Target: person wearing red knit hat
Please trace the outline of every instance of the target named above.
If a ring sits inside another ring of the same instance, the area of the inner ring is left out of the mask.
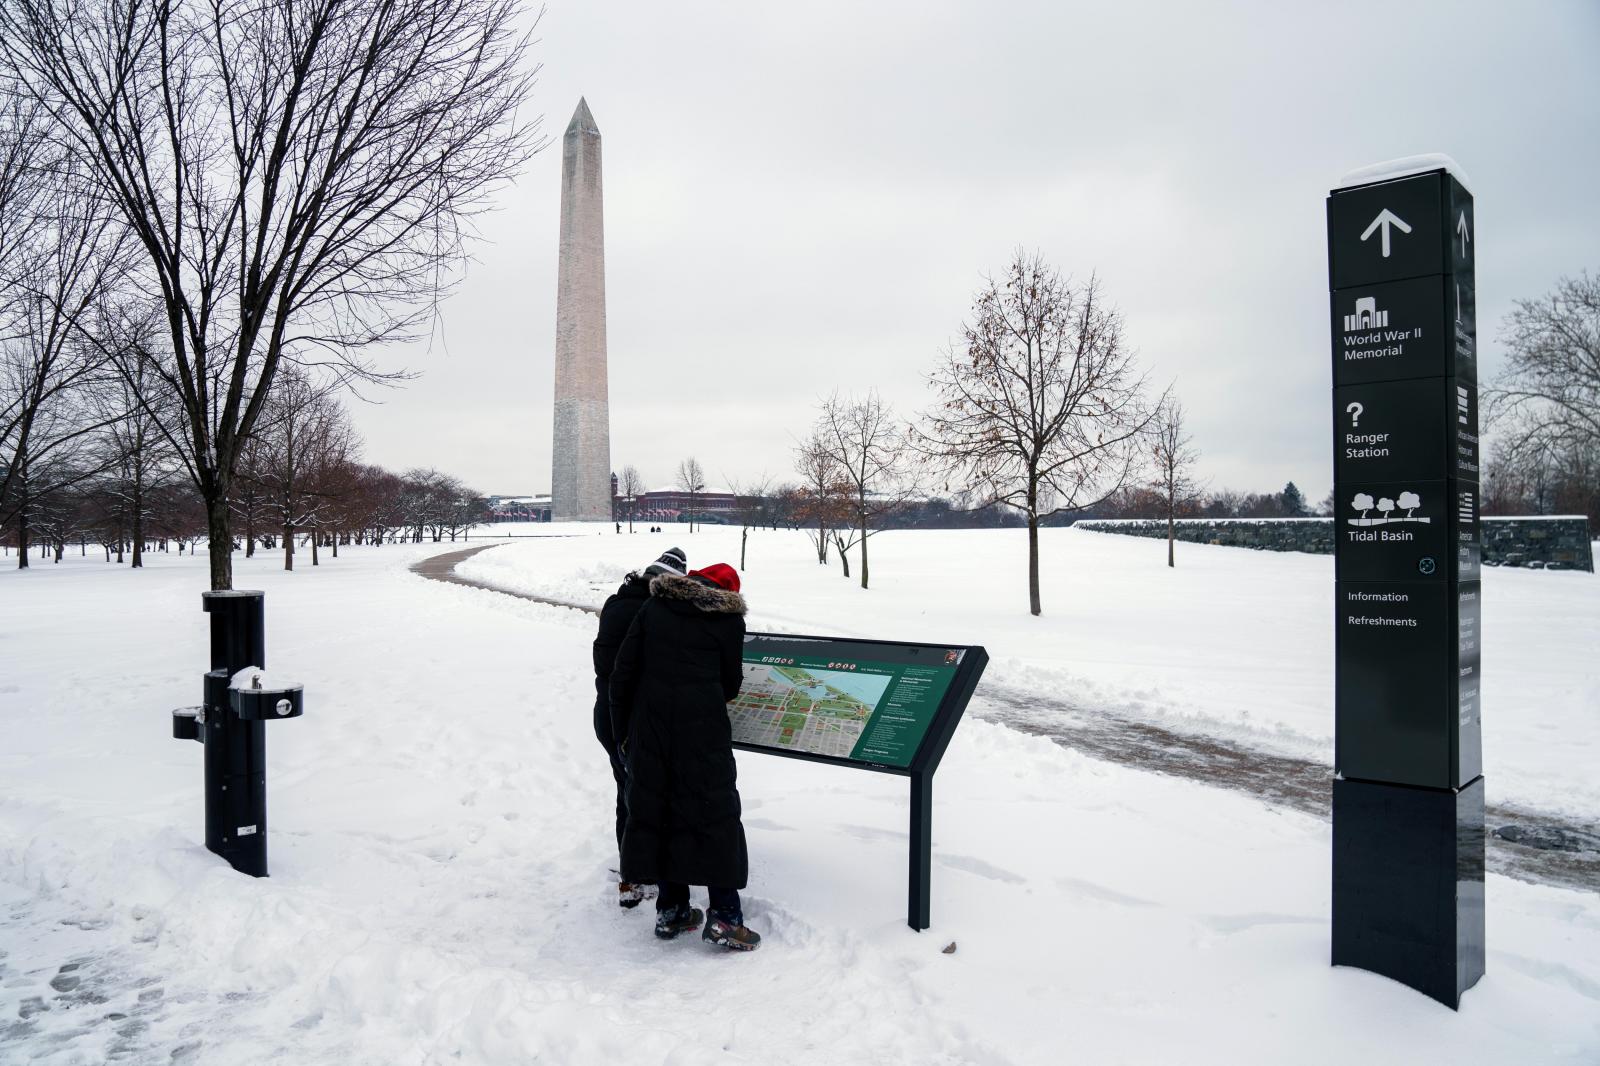
[[[739,593],[741,586],[741,581],[736,569],[726,563],[715,563],[701,569],[690,571],[688,576],[706,579],[716,585],[728,591]]]
[[[746,607],[736,569],[719,562],[683,576],[663,574],[650,581],[650,596],[633,620],[617,654],[610,680],[611,729],[627,767],[626,821],[620,850],[624,882],[658,884],[656,936],[667,940],[701,927],[702,911],[689,905],[689,885],[707,885],[710,911],[701,939],[733,950],[755,950],[762,938],[745,925],[738,891],[748,884],[748,860],[726,704],[738,695],[742,682]]]

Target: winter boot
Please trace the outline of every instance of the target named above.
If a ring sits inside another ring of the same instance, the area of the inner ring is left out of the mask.
[[[619,882],[618,887],[619,896],[618,901],[622,908],[631,909],[637,907],[641,901],[655,898],[657,894],[657,886],[653,884]]]
[[[656,937],[665,940],[673,939],[683,932],[691,932],[700,927],[703,915],[699,909],[684,904],[658,911],[654,932]]]
[[[757,949],[761,941],[760,935],[742,924],[742,920],[733,920],[713,911],[702,933],[702,939],[707,942],[733,950],[744,951],[752,951]]]

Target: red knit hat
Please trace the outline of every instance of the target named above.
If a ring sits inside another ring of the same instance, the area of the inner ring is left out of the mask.
[[[688,576],[693,577],[701,577],[728,591],[739,592],[740,588],[740,578],[738,572],[728,564],[722,563],[714,563],[702,569],[691,571]]]

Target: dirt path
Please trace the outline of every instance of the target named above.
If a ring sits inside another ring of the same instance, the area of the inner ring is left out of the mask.
[[[1076,703],[1068,698],[1009,689],[1002,684],[985,682],[969,708],[975,717],[1048,738],[1060,745],[1104,760],[1251,794],[1267,803],[1330,818],[1331,764],[1264,752],[1226,738],[1179,730]],[[1491,870],[1526,881],[1600,893],[1600,823],[1503,804],[1490,804],[1485,813],[1490,832],[1487,861]],[[455,574],[456,564],[494,545],[488,544],[442,554],[414,564],[411,569],[420,576],[597,615],[598,608],[502,589]]]

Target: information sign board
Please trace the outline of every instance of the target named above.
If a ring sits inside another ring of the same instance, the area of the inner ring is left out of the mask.
[[[905,776],[910,779],[908,925],[920,931],[930,924],[932,779],[989,659],[983,647],[929,644],[750,632],[744,638],[742,691],[728,706],[734,748]]]
[[[787,755],[808,756],[884,770],[910,771],[932,739],[949,734],[937,728],[945,719],[959,718],[982,669],[983,649],[977,648],[749,633],[743,650],[744,677],[740,695],[728,705],[735,745]]]
[[[1483,971],[1479,533],[1480,447],[1478,431],[1472,198],[1450,167],[1333,189],[1327,202],[1332,358],[1336,593],[1333,961],[1388,974],[1453,1006]],[[1402,831],[1411,834],[1399,850],[1392,843]]]

